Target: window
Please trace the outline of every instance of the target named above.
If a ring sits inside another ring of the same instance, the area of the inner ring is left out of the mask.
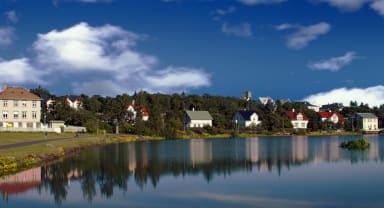
[[[35,119],[37,118],[37,114],[36,111],[32,111],[32,118]]]
[[[22,105],[23,107],[27,107],[27,102],[26,101],[22,101]]]
[[[297,128],[298,127],[298,123],[294,123],[294,127]]]
[[[9,101],[5,100],[3,102],[3,107],[7,107],[8,106],[8,102]]]
[[[305,128],[305,123],[301,123],[301,127],[304,128]]]
[[[3,118],[6,119],[8,118],[8,114],[7,111],[4,111],[3,114]]]
[[[18,119],[18,114],[19,116],[18,112],[14,111],[16,112],[13,112],[13,117],[14,119]]]
[[[32,101],[32,107],[35,108],[36,108],[37,104],[37,102],[36,101]]]
[[[14,107],[18,107],[18,102],[19,101],[15,100],[12,102],[14,103]]]
[[[25,119],[27,118],[27,113],[28,112],[24,111],[22,113],[22,118]]]

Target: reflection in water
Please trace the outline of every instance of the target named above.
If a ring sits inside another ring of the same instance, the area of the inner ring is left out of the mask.
[[[261,171],[266,170],[272,173],[277,172],[279,176],[294,166],[343,161],[349,161],[353,163],[372,160],[383,161],[383,145],[378,136],[370,136],[371,148],[367,151],[347,151],[339,148],[340,141],[353,138],[341,137],[317,137],[309,138],[305,136],[298,137],[264,137],[244,139],[229,139],[185,140],[115,144],[85,151],[76,157],[68,159],[62,162],[47,166],[30,170],[0,179],[0,190],[3,194],[3,199],[7,199],[9,195],[16,194],[34,187],[48,191],[53,195],[56,204],[60,204],[66,199],[71,182],[79,182],[84,199],[90,202],[96,197],[97,189],[101,195],[107,198],[112,197],[116,188],[125,193],[128,189],[128,181],[133,180],[142,191],[149,182],[156,188],[162,176],[170,175],[179,176],[202,174],[207,182],[211,181],[216,174],[228,175],[236,171]]]

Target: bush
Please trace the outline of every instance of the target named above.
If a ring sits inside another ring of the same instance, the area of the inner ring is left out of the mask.
[[[345,148],[351,150],[364,150],[369,148],[370,146],[370,144],[367,139],[361,138],[362,139],[358,139],[350,141],[343,141],[340,145],[341,148]]]

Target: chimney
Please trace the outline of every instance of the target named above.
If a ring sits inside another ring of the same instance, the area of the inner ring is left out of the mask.
[[[3,91],[5,91],[8,87],[8,86],[5,82],[3,85]]]
[[[195,108],[193,106],[192,111],[195,111]]]
[[[293,107],[292,112],[295,112],[295,109]]]

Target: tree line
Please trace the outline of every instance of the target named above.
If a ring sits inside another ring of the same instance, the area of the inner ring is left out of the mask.
[[[47,89],[40,87],[29,90],[33,93],[39,96],[44,100],[51,99],[55,100],[55,105],[53,109],[47,111],[47,106],[43,106],[42,118],[46,117],[46,122],[53,120],[62,120],[68,125],[72,125],[85,126],[89,132],[96,132],[99,130],[104,130],[109,133],[115,132],[116,126],[120,127],[118,132],[152,136],[163,136],[169,138],[174,138],[178,132],[184,131],[183,118],[185,110],[204,110],[209,111],[213,118],[213,127],[208,127],[201,129],[187,129],[187,131],[194,131],[200,133],[204,132],[212,134],[228,133],[232,131],[236,128],[233,119],[234,114],[239,110],[247,108],[256,111],[262,122],[261,126],[252,127],[247,129],[238,129],[242,131],[274,132],[292,130],[292,124],[284,113],[293,109],[304,113],[309,118],[308,129],[312,131],[335,129],[339,129],[352,130],[352,124],[347,120],[342,123],[335,124],[328,122],[320,122],[318,114],[314,111],[307,108],[305,102],[292,102],[277,100],[274,103],[270,102],[264,105],[254,100],[246,101],[240,98],[211,95],[207,94],[199,95],[188,95],[184,93],[178,94],[165,94],[157,93],[151,94],[144,91],[136,92],[132,95],[124,94],[113,97],[107,96],[105,97],[97,95],[89,96],[83,94],[78,96],[69,96],[73,98],[80,97],[83,106],[77,110],[70,108],[65,101],[68,96],[58,96],[51,94]],[[361,103],[360,105],[351,100],[350,106],[342,108],[328,109],[340,113],[347,118],[358,112],[368,112],[373,113],[380,118],[384,118],[384,106],[370,108],[367,104]],[[134,101],[137,106],[144,106],[147,110],[149,114],[149,120],[144,122],[141,111],[137,111],[136,119],[133,122],[128,119],[130,116],[126,109]],[[379,119],[379,126],[381,126],[381,119]]]

